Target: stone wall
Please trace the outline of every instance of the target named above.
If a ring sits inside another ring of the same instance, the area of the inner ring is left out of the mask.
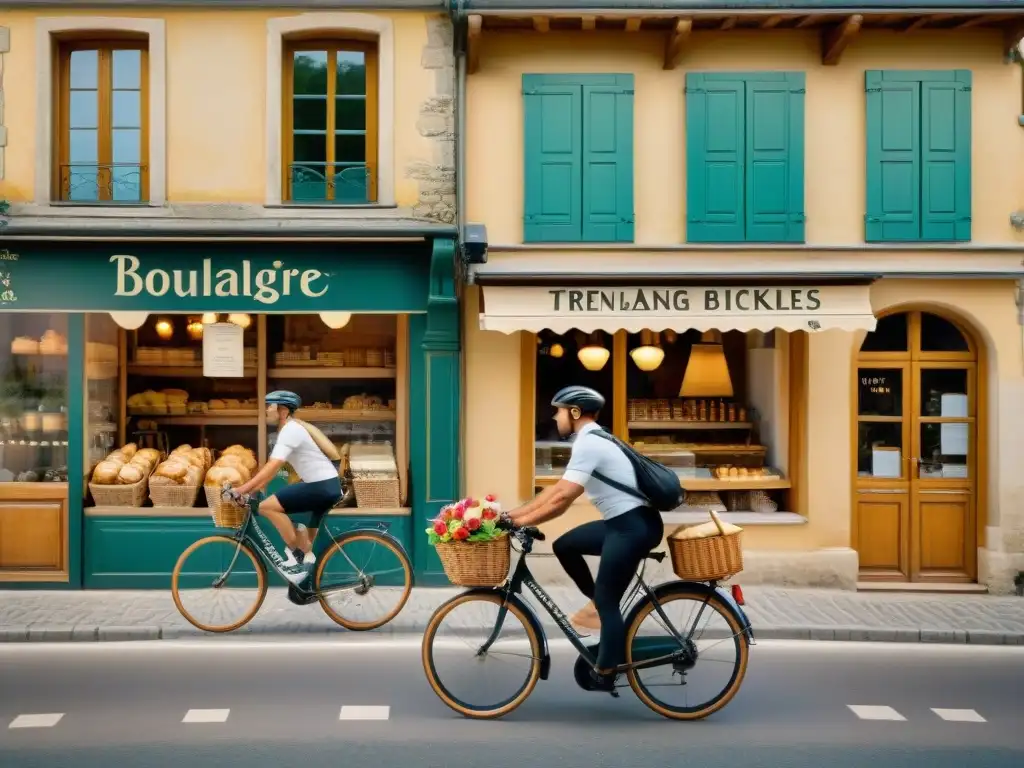
[[[3,79],[4,54],[10,51],[10,33],[9,28],[4,27],[0,27],[0,180],[4,179],[4,155],[7,142],[7,130],[5,125],[4,104]]]
[[[422,67],[435,72],[435,89],[421,104],[417,128],[421,135],[430,139],[433,145],[433,162],[423,161],[409,164],[405,169],[406,176],[418,181],[419,199],[413,210],[414,216],[430,218],[446,223],[454,223],[456,219],[455,104],[455,62],[453,52],[453,30],[448,16],[427,17],[428,41],[422,52]]]

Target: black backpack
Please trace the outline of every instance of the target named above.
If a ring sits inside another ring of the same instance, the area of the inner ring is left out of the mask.
[[[656,510],[663,512],[674,510],[683,504],[683,493],[678,475],[667,467],[634,450],[631,446],[600,428],[587,434],[594,434],[612,442],[620,448],[629,460],[635,472],[637,483],[637,489],[631,488],[595,471],[592,476],[618,490],[633,496]]]

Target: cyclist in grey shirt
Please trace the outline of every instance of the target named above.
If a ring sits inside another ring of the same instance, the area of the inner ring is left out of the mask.
[[[520,525],[534,526],[560,516],[584,491],[603,519],[583,524],[566,532],[553,543],[553,551],[567,573],[590,603],[571,618],[578,627],[601,631],[594,688],[606,691],[614,686],[617,667],[625,663],[625,627],[619,604],[642,559],[663,540],[664,530],[660,513],[650,507],[639,506],[636,498],[597,479],[595,473],[631,488],[637,488],[636,476],[630,461],[619,447],[609,440],[588,433],[601,429],[596,420],[605,403],[603,396],[595,390],[580,386],[570,386],[559,391],[552,400],[560,436],[575,434],[570,460],[562,478],[531,501],[510,513],[511,520]],[[585,554],[601,556],[596,582],[584,558]]]

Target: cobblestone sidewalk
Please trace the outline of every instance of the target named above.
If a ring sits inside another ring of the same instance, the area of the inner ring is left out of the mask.
[[[759,587],[745,587],[746,610],[758,638],[998,644],[1024,645],[1024,599],[1013,597],[860,593],[840,591]],[[187,623],[176,610],[168,591],[84,591],[70,592],[0,591],[0,642],[132,640],[207,636]],[[330,621],[317,604],[301,607],[290,604],[283,589],[272,589],[255,620],[233,635],[320,634],[345,631]],[[403,612],[377,634],[420,634],[434,609],[459,590],[422,588],[414,590]],[[551,587],[548,592],[566,611],[581,606],[583,599],[573,588]],[[537,610],[546,625],[552,624],[545,611]],[[481,612],[480,624],[493,616]]]

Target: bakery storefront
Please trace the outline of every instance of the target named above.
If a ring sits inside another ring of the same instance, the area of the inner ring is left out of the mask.
[[[118,241],[83,242],[7,239],[0,254],[0,359],[3,379],[0,406],[0,580],[5,587],[46,585],[94,588],[168,588],[173,566],[183,549],[212,529],[203,483],[217,465],[246,478],[272,451],[275,426],[268,427],[261,406],[266,391],[290,388],[304,399],[300,417],[318,426],[345,455],[346,494],[328,519],[332,531],[368,525],[385,527],[403,542],[413,560],[418,584],[444,580],[439,561],[414,533],[458,492],[459,333],[454,281],[454,232],[437,235],[361,241],[317,242]],[[190,457],[188,472],[164,462],[175,450]],[[103,461],[116,450],[133,462]],[[290,482],[286,472],[273,483]]]

